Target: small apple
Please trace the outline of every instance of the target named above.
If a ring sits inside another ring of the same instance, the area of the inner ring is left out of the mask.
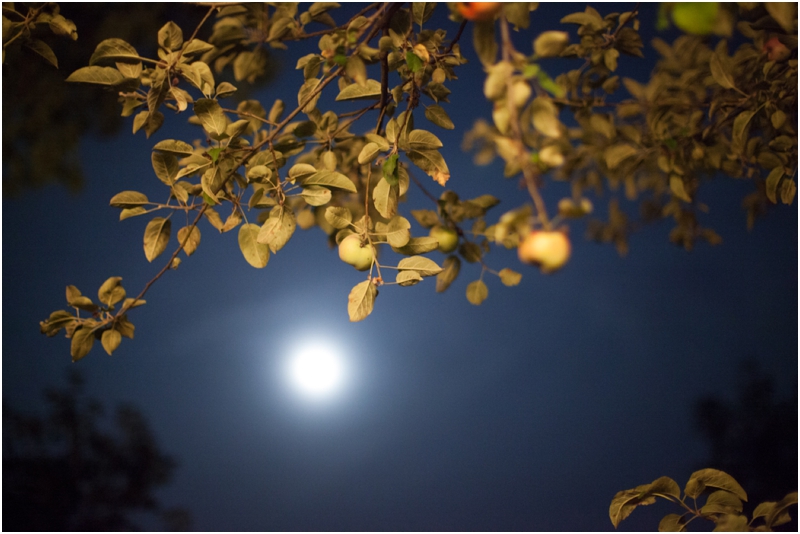
[[[502,7],[502,2],[457,2],[457,8],[459,12],[465,19],[475,21],[485,21],[492,20]]]
[[[360,271],[368,270],[372,265],[375,256],[373,247],[369,244],[362,246],[361,237],[357,234],[351,234],[346,237],[340,242],[338,250],[340,259],[345,262],[353,266]]]
[[[783,44],[777,37],[771,37],[763,46],[762,51],[767,54],[768,61],[784,61],[792,54],[788,47]]]
[[[439,241],[438,249],[444,253],[449,253],[455,250],[458,245],[458,235],[456,231],[442,226],[434,226],[430,231],[429,235]]]
[[[560,231],[531,231],[524,239],[518,249],[519,260],[527,264],[539,266],[543,273],[551,273],[561,268],[570,257],[571,249],[570,241],[566,234]]]

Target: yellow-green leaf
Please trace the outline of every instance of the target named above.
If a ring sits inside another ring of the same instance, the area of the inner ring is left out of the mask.
[[[195,149],[189,144],[180,140],[167,139],[159,142],[153,147],[153,150],[172,154],[176,156],[183,157],[192,155]]]
[[[671,192],[677,197],[686,202],[691,202],[691,198],[686,191],[683,180],[680,176],[674,174],[670,176],[670,181],[669,183]]]
[[[98,291],[98,298],[101,303],[107,306],[115,304],[125,298],[126,292],[124,288],[120,285],[122,278],[120,277],[110,277],[102,284]]]
[[[782,167],[774,167],[766,179],[765,185],[766,189],[766,194],[768,198],[773,204],[777,204],[777,192],[779,183],[784,174],[784,171]]]
[[[268,246],[271,252],[274,253],[282,249],[292,236],[296,228],[296,220],[293,212],[281,206],[277,206],[271,210],[269,217],[260,229],[259,233],[257,237],[257,242]]]
[[[75,362],[81,359],[87,355],[93,347],[94,339],[94,334],[90,328],[86,327],[82,327],[74,331],[72,337],[70,353],[71,352],[72,361]]]
[[[417,271],[399,271],[396,276],[396,282],[401,286],[405,287],[415,285],[423,280]]]
[[[437,265],[434,261],[422,256],[417,255],[411,257],[402,259],[399,263],[397,267],[400,270],[412,270],[417,271],[422,277],[430,276],[434,276],[441,272],[442,268]]]
[[[203,127],[212,137],[218,137],[226,132],[227,124],[227,119],[218,102],[214,100],[205,98],[200,98],[194,104],[194,112],[200,120]]]
[[[268,263],[270,253],[267,245],[258,242],[257,238],[261,228],[256,224],[249,223],[241,226],[238,235],[238,241],[241,252],[248,263],[255,268],[264,268]]]
[[[477,280],[468,284],[466,291],[467,300],[474,305],[480,305],[488,296],[488,288],[482,280]]]
[[[110,356],[118,347],[120,345],[122,336],[119,331],[112,329],[104,331],[101,337],[101,342],[104,349]]]
[[[101,41],[97,46],[89,61],[89,65],[95,65],[102,61],[128,63],[138,63],[141,59],[134,47],[122,39],[115,38],[112,38]]]
[[[68,82],[89,83],[110,86],[114,86],[124,82],[126,78],[117,69],[110,67],[89,66],[80,68],[71,74],[66,80]]]
[[[377,289],[371,280],[366,280],[353,287],[348,296],[348,314],[351,322],[357,322],[366,318],[373,310],[375,299],[378,293]]]
[[[521,274],[512,270],[508,268],[504,268],[499,272],[499,276],[503,284],[510,287],[518,285],[520,283],[522,276]]]
[[[175,155],[169,153],[154,151],[151,155],[151,162],[156,175],[161,181],[167,185],[171,185],[175,182],[179,169],[178,161]]]
[[[324,170],[319,170],[313,174],[297,180],[303,186],[315,185],[338,188],[355,193],[357,190],[355,185],[352,180],[343,174],[334,171]]]
[[[115,195],[110,201],[110,206],[118,208],[133,208],[140,207],[149,203],[148,199],[144,194],[134,191],[124,191]]]
[[[164,252],[168,243],[171,231],[171,223],[168,218],[158,217],[154,217],[147,225],[144,235],[144,250],[147,261],[151,262]]]
[[[324,216],[327,222],[333,226],[334,228],[341,229],[348,227],[352,221],[352,215],[348,208],[331,206],[326,209]]]
[[[341,90],[339,94],[336,98],[336,101],[370,99],[379,99],[381,94],[381,86],[380,82],[371,79],[367,79],[365,84],[363,85],[356,83],[350,85]]]
[[[196,251],[201,239],[200,229],[195,226],[187,226],[178,230],[177,236],[179,243],[183,244],[183,250],[189,257]]]
[[[425,113],[425,117],[434,124],[448,130],[451,130],[455,128],[454,124],[446,112],[441,106],[435,104],[426,108]]]

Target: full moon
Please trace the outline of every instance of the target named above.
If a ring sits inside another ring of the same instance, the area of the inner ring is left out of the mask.
[[[330,396],[340,389],[344,376],[344,365],[342,359],[333,349],[323,345],[314,345],[302,348],[289,360],[289,377],[294,386],[304,395],[317,398]]]

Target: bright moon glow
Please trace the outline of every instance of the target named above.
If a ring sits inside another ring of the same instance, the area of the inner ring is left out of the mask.
[[[289,371],[290,377],[295,386],[303,393],[312,397],[323,397],[328,396],[338,390],[343,380],[344,374],[344,366],[340,357],[331,349],[325,346],[312,346],[303,349],[296,354],[289,364]]]

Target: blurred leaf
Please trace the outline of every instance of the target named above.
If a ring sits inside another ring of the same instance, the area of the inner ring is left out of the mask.
[[[95,338],[91,328],[83,327],[78,329],[73,333],[70,352],[72,357],[72,361],[75,362],[86,356],[90,351],[92,349]]]
[[[499,276],[503,284],[510,287],[516,286],[520,283],[522,276],[521,274],[510,269],[504,268],[499,272]]]
[[[102,284],[98,291],[98,298],[100,302],[106,306],[111,306],[124,299],[126,295],[126,292],[120,284],[122,277],[110,277]]]
[[[101,337],[101,343],[105,351],[110,355],[117,349],[121,342],[122,336],[117,330],[109,329],[104,331]]]
[[[436,292],[444,292],[452,283],[457,277],[460,271],[461,262],[457,256],[448,256],[443,263],[443,271],[437,274],[436,285]]]
[[[468,284],[466,291],[467,300],[474,305],[480,305],[488,296],[488,288],[482,280],[477,280]]]

